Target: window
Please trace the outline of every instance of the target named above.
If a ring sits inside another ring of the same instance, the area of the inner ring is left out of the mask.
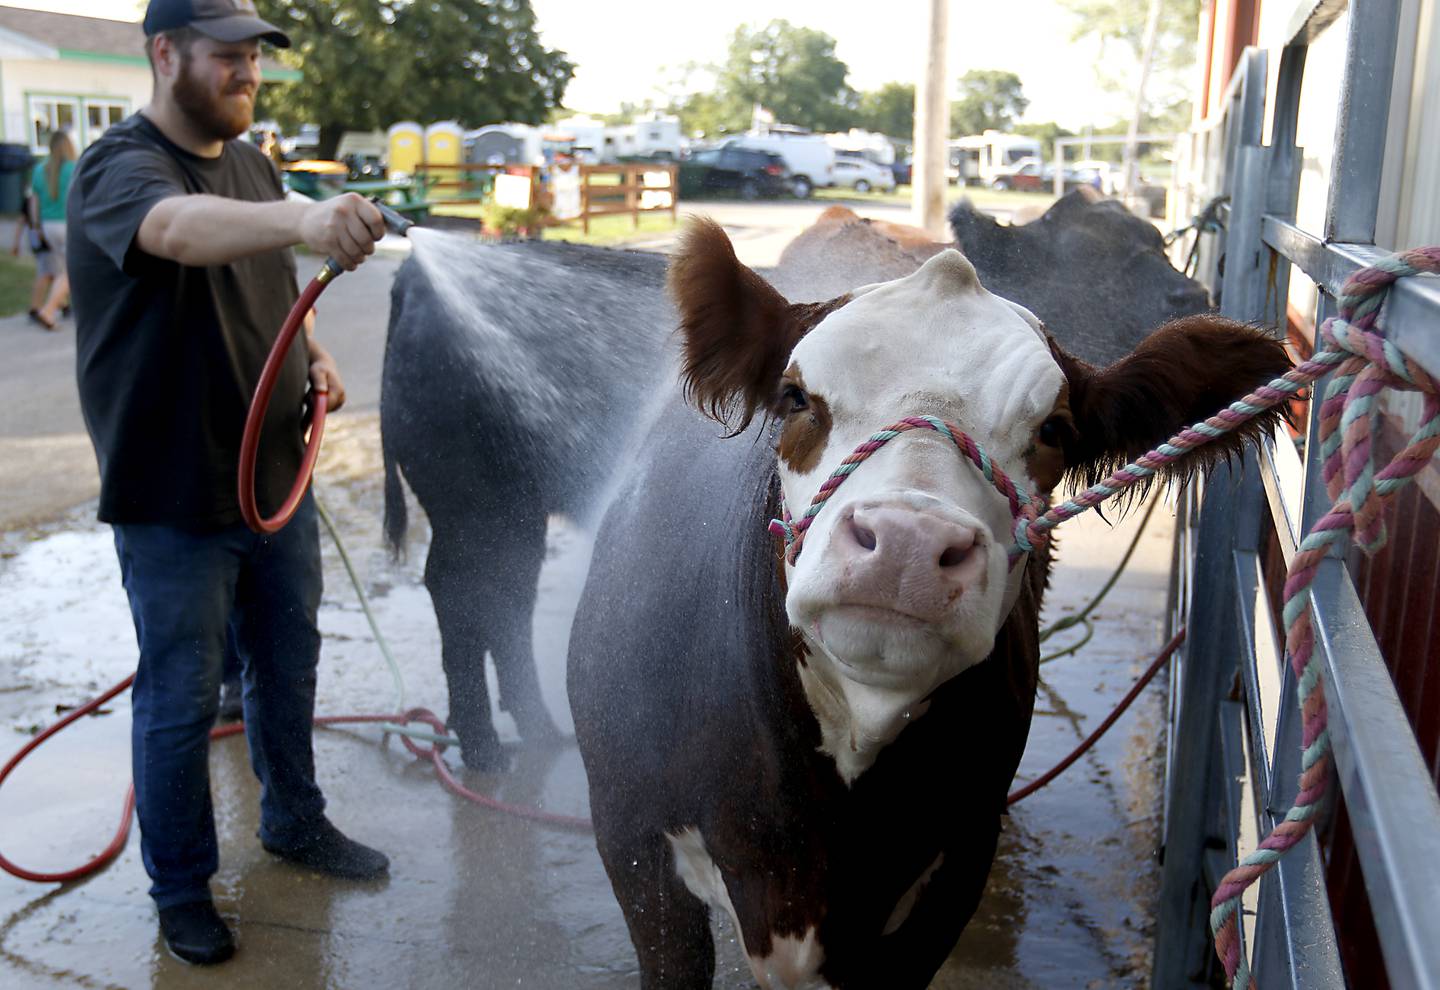
[[[32,151],[40,155],[47,154],[51,135],[57,130],[68,130],[76,144],[77,151],[82,150],[101,136],[105,131],[125,118],[129,114],[130,102],[124,98],[57,95],[30,95],[28,99],[30,118],[30,135]]]
[[[50,137],[57,130],[65,129],[78,136],[77,125],[80,115],[80,102],[78,98],[66,97],[30,97],[31,136],[32,150],[38,153],[48,153]]]
[[[124,119],[128,112],[128,104],[122,101],[102,100],[87,100],[85,102],[86,125],[83,139],[86,145],[94,142],[110,127]]]

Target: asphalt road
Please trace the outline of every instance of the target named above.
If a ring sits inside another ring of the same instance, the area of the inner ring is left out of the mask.
[[[45,333],[21,315],[0,320],[0,346],[7,358],[0,364],[0,532],[50,520],[98,495],[98,479],[93,454],[80,412],[74,380],[74,325],[66,320],[57,332]],[[347,411],[362,413],[378,408],[390,288],[407,246],[403,240],[391,237],[374,258],[327,289],[317,308],[317,334],[335,356],[347,383]],[[682,212],[710,215],[728,229],[742,261],[761,268],[775,265],[784,246],[834,201],[781,201],[749,204],[723,202],[696,204]],[[906,207],[879,204],[862,207],[864,215],[905,222],[910,214]],[[631,244],[636,249],[666,251],[675,240],[671,233]],[[300,275],[307,279],[319,266],[319,258],[301,256]]]

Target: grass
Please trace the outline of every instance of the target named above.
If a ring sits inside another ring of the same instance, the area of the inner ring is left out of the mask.
[[[596,246],[616,246],[672,232],[677,228],[667,211],[641,214],[638,230],[628,214],[592,218],[589,234],[584,232],[578,222],[544,228],[544,239]],[[1056,198],[1048,193],[1019,192],[976,187],[952,187],[947,189],[947,204],[967,197],[979,208],[1015,209],[1026,206],[1048,207]],[[911,202],[911,189],[904,186],[900,191],[857,193],[850,189],[828,188],[814,190],[814,199],[819,202],[842,202],[858,206],[875,203],[909,206]],[[473,203],[440,204],[432,208],[435,215],[482,219],[484,206]],[[680,204],[682,210],[693,203],[706,201],[685,199]],[[774,201],[760,200],[755,205]]]
[[[562,240],[573,243],[600,246],[612,246],[671,232],[678,228],[668,211],[657,211],[641,214],[638,231],[629,215],[618,215],[593,218],[590,223],[590,234],[585,234],[579,222],[572,222],[564,226],[546,228],[544,236],[548,240]],[[680,204],[683,210],[684,204],[683,200]]]
[[[546,227],[542,236],[547,240],[558,240],[594,246],[614,246],[671,232],[677,229],[667,210],[641,214],[638,230],[629,215],[612,215],[593,218],[590,224],[590,233],[585,233],[578,221],[559,226]],[[479,204],[446,204],[437,206],[432,212],[439,215],[481,219],[484,207]]]
[[[969,198],[978,208],[997,207],[1012,209],[1028,206],[1048,207],[1056,198],[1050,193],[996,190],[985,187],[948,186],[945,199],[947,203],[956,203],[963,198]],[[912,203],[912,188],[907,186],[897,191],[858,193],[850,189],[838,188],[820,188],[813,191],[814,198],[818,200],[838,201],[863,204],[874,203],[908,206]]]
[[[32,258],[25,256],[17,258],[5,253],[0,253],[0,317],[7,317],[28,312],[35,276],[35,266]]]

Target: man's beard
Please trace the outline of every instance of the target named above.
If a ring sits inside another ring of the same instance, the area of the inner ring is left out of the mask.
[[[238,137],[249,129],[253,121],[253,100],[247,102],[242,108],[220,96],[214,96],[190,73],[191,61],[188,56],[183,56],[172,92],[173,99],[196,129],[209,138],[222,141]]]

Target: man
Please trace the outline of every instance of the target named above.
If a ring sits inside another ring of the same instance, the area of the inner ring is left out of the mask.
[[[324,817],[324,799],[315,783],[311,731],[320,638],[316,625],[322,578],[315,511],[309,498],[286,527],[270,538],[253,534],[240,523],[236,491],[237,452],[246,408],[266,355],[297,293],[293,245],[301,243],[353,270],[385,232],[378,210],[355,195],[317,203],[287,203],[277,171],[258,149],[235,138],[249,130],[259,78],[259,40],[288,47],[288,37],[256,16],[252,0],[151,0],[143,25],[154,78],[153,99],[141,112],[110,128],[84,155],[76,170],[68,210],[81,402],[102,475],[99,519],[111,523],[141,654],[132,694],[132,755],[142,853],[166,946],[181,959],[200,964],[221,962],[234,952],[234,938],[212,903],[209,882],[218,862],[208,775],[208,733],[215,719],[227,631],[243,661],[245,719],[252,766],[261,783],[260,840],[268,852],[345,879],[374,879],[388,871],[387,857],[344,836]],[[262,441],[257,487],[263,512],[281,503],[300,463],[304,388],[328,393],[332,410],[344,403],[343,383],[329,354],[313,339],[292,348],[273,399]]]

